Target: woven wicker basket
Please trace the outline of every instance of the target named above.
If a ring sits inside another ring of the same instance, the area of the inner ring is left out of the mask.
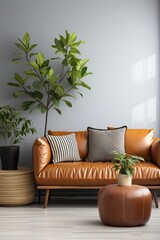
[[[29,203],[33,202],[35,196],[35,192],[34,179],[33,170],[26,168],[20,168],[17,170],[0,170],[0,205],[9,206],[16,206],[29,204]]]

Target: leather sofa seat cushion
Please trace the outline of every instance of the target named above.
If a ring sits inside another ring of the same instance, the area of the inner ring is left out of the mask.
[[[48,164],[36,177],[36,181],[38,185],[56,186],[60,185],[61,186],[98,186],[110,184],[117,183],[117,173],[113,168],[113,162],[86,162],[82,161],[80,162],[66,162],[54,164]],[[133,184],[152,185],[156,185],[160,184],[160,168],[154,164],[150,162],[144,162],[139,164],[134,168],[136,168],[133,176],[133,181],[132,179]]]
[[[77,143],[80,156],[82,160],[85,160],[88,154],[87,144],[88,138],[88,132],[86,131],[56,131],[48,130],[48,135],[60,136],[64,135],[68,135],[74,133],[76,134],[76,139]]]

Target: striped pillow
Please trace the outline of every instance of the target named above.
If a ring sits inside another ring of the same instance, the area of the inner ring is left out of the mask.
[[[75,133],[72,133],[72,134],[60,136],[55,136],[47,135],[46,137],[50,145],[53,155],[53,162],[56,163],[62,162],[65,161],[80,161],[81,159],[79,153],[77,144],[75,136]]]

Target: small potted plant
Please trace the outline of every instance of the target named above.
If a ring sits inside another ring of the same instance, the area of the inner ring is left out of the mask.
[[[20,143],[23,139],[23,137],[30,133],[35,134],[33,133],[37,133],[35,128],[31,127],[32,123],[32,121],[25,118],[21,115],[21,113],[14,108],[8,105],[6,105],[0,107],[0,135],[3,146],[0,146],[0,155],[2,166],[2,170],[16,170],[17,168],[19,156],[19,151],[20,147],[16,145],[16,144]]]
[[[113,169],[114,167],[115,171],[119,171],[118,178],[118,185],[131,185],[132,181],[132,178],[134,170],[134,166],[141,161],[144,161],[144,158],[139,156],[127,154],[127,153],[120,152],[116,151],[112,151],[113,156],[114,154],[113,165]]]

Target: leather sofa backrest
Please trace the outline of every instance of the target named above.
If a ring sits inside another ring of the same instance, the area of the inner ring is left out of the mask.
[[[125,148],[126,152],[132,155],[136,155],[144,157],[144,158],[146,161],[150,161],[151,159],[151,146],[154,139],[153,137],[154,133],[154,129],[127,129],[126,134],[125,144]]]
[[[146,161],[150,161],[151,159],[151,146],[154,139],[153,137],[154,133],[154,129],[128,129],[127,127],[125,138],[125,152],[132,155],[136,155],[144,157],[144,158]],[[88,132],[86,131],[55,131],[49,130],[48,133],[50,135],[58,136],[72,134],[70,133],[75,133],[79,151],[82,160],[85,160],[88,154],[88,147],[87,143],[88,139]],[[113,127],[108,127],[108,129],[113,129]]]
[[[88,132],[86,131],[74,131],[76,132],[68,131],[53,131],[49,130],[48,133],[50,135],[58,136],[67,135],[73,133],[77,134],[76,135],[76,138],[78,146],[80,156],[82,160],[85,160],[87,158],[88,152],[87,144],[88,138]]]
[[[145,160],[146,161],[150,161],[151,159],[151,146],[154,139],[154,129],[131,129],[127,128],[125,138],[125,152],[129,154],[134,155],[142,156]],[[108,129],[113,129],[113,127],[108,127]]]

